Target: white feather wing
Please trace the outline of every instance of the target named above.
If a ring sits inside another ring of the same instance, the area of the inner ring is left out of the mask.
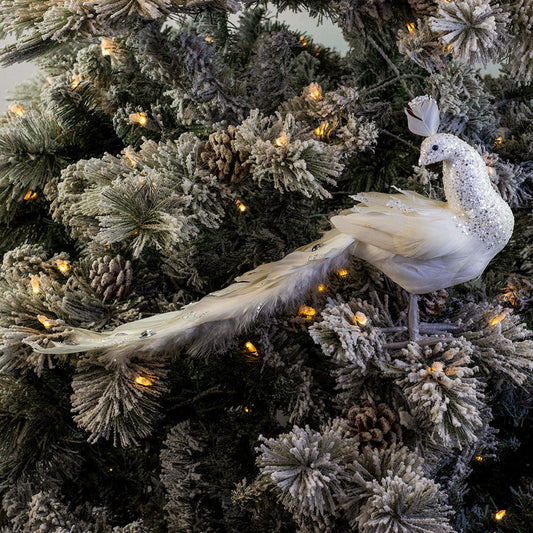
[[[364,193],[354,197],[361,202],[349,215],[332,217],[331,222],[338,230],[353,237],[360,242],[368,244],[390,254],[420,260],[427,260],[448,255],[453,255],[468,245],[470,241],[467,235],[459,230],[457,223],[457,213],[450,209],[447,203],[429,199],[410,191],[403,191],[399,194]]]

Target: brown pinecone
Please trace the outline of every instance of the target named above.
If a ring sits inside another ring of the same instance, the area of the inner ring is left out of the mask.
[[[240,152],[235,149],[236,128],[231,125],[224,131],[214,132],[210,136],[208,141],[205,146],[205,150],[201,154],[201,159],[208,165],[210,172],[218,177],[223,182],[230,183],[236,183],[241,181],[249,172],[250,165],[246,164],[247,155]]]
[[[345,436],[354,439],[358,444],[360,450],[367,446],[376,449],[383,449],[402,440],[402,434],[400,425],[397,421],[396,414],[386,404],[381,403],[376,406],[373,402],[365,401],[361,406],[356,405],[349,410],[347,417]]]
[[[419,313],[421,318],[426,319],[435,316],[444,308],[449,295],[445,288],[428,294],[420,295],[418,299]]]
[[[106,256],[99,258],[93,262],[89,275],[91,282],[91,287],[95,290],[98,295],[102,296],[104,302],[121,299],[127,292],[131,284],[133,274],[130,260],[125,260],[119,255],[113,258]]]

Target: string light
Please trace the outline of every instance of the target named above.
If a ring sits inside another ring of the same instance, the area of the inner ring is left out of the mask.
[[[134,152],[129,148],[131,147],[126,147],[124,150],[124,154],[127,161],[128,165],[132,167],[132,168],[136,166],[136,161],[133,156],[134,156]],[[140,176],[138,180],[141,180]]]
[[[28,190],[24,197],[24,200],[32,200],[38,197],[38,193],[31,190]]]
[[[444,55],[446,55],[454,52],[454,47],[453,43],[450,43],[450,44],[443,46],[443,48],[442,50]]]
[[[69,271],[71,267],[69,261],[61,260],[57,260],[56,263],[56,265],[58,269],[61,273],[65,273]]]
[[[475,461],[481,463],[485,461],[484,457],[477,455],[479,456],[475,456],[474,459]]]
[[[246,205],[243,204],[240,200],[236,200],[236,202],[235,202],[240,212],[245,212],[247,209]]]
[[[438,372],[444,372],[444,363],[440,361],[436,361],[431,365],[432,366],[427,368],[427,372],[426,370],[427,375],[434,375]]]
[[[406,24],[408,30],[410,34],[414,34],[415,32],[415,27],[416,27],[414,22],[411,22]]]
[[[321,99],[322,97],[322,93],[321,86],[314,82],[310,84],[309,89],[309,94],[308,92],[309,97],[317,101]]]
[[[209,37],[205,37],[205,41],[210,43],[214,43],[214,39],[213,38],[208,36]]]
[[[347,277],[349,274],[347,270],[346,269],[342,269],[336,272],[339,277]]]
[[[307,46],[307,44],[308,44],[303,35],[302,34],[299,38],[299,42],[301,43],[303,47]]]
[[[70,86],[72,90],[74,90],[80,85],[81,81],[81,79],[78,74],[74,74],[72,81]]]
[[[26,112],[24,107],[20,104],[11,104],[8,108],[11,112],[20,117],[22,117],[25,113]]]
[[[113,469],[111,466],[109,469],[109,472],[112,472],[113,470]]]
[[[355,313],[354,317],[354,321],[356,325],[361,326],[365,326],[368,322],[368,317],[363,313],[359,311]]]
[[[144,126],[147,124],[148,120],[147,114],[143,112],[139,113],[133,113],[129,115],[129,119],[131,123],[136,124],[140,124],[138,125]]]
[[[333,125],[328,122],[323,122],[315,129],[315,133],[320,139],[327,138],[329,139],[331,132],[335,129],[335,125],[333,123]]]
[[[288,146],[289,142],[289,137],[284,133],[282,133],[280,137],[276,138],[274,141],[274,145],[278,148],[284,147]]]
[[[42,325],[47,329],[48,329],[57,323],[55,322],[57,321],[47,318],[46,316],[42,315],[37,315],[37,318]]]
[[[519,297],[516,291],[512,289],[502,294],[498,297],[498,300],[503,304],[507,304],[513,307],[518,307],[520,302]]]
[[[317,312],[316,311],[313,307],[307,306],[301,306],[299,309],[298,314],[303,317],[307,319],[311,319],[315,316]]]
[[[318,290],[319,292],[323,292],[327,289],[326,288],[324,284],[319,284],[318,286]]]
[[[245,349],[251,354],[256,357],[259,357],[259,355],[257,350],[255,346],[249,341],[245,343]]]
[[[31,285],[32,291],[35,295],[40,293],[40,280],[39,276],[35,275],[31,275],[30,285]]]
[[[145,387],[151,386],[153,382],[149,379],[143,376],[140,376],[140,375],[135,378],[135,383],[142,386],[147,386]]]
[[[503,138],[504,137],[500,136],[495,139],[494,144],[495,147],[501,147],[503,144]]]
[[[246,405],[244,408],[244,412],[247,413],[251,412],[250,411],[250,410]]]
[[[507,311],[504,311],[491,319],[490,324],[492,326],[494,326],[500,323],[507,315],[508,314]]]
[[[495,520],[500,521],[503,519],[506,514],[506,510],[499,510],[494,516]]]
[[[102,36],[101,41],[101,52],[102,56],[111,56],[116,46],[115,42],[111,39]]]

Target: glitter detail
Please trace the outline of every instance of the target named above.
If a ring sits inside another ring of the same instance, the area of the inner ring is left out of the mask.
[[[200,311],[202,312],[195,311],[191,311],[181,317],[178,317],[187,320],[197,319],[202,317],[208,314],[208,312],[206,311]]]
[[[307,259],[307,263],[308,262],[316,261],[316,260],[324,258],[325,256],[326,255],[321,252],[314,252],[310,253]]]
[[[407,212],[411,212],[415,211],[413,208],[409,207],[405,204],[405,202],[398,198],[393,198],[386,203],[387,207],[389,207],[399,211],[407,213]]]
[[[263,308],[264,307],[264,303],[260,303],[256,308],[256,313],[259,314]]]
[[[446,197],[449,205],[456,213],[455,219],[456,225],[464,234],[474,236],[495,254],[505,246],[512,234],[514,223],[514,219],[511,209],[491,185],[487,167],[481,155],[466,143],[453,135],[445,134],[438,134],[424,140],[422,152],[426,143],[438,160],[438,153],[443,161],[443,180]],[[438,144],[438,151],[432,151],[433,144]]]
[[[318,250],[319,248],[323,246],[323,243],[320,243],[316,244],[316,245],[312,247],[312,252],[314,252]]]
[[[139,338],[144,338],[153,336],[156,334],[151,330],[145,330],[139,334]]]

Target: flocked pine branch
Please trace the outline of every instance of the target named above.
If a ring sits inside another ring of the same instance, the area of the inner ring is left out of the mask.
[[[533,333],[522,321],[520,315],[513,314],[512,310],[503,308],[498,305],[493,305],[487,303],[475,304],[471,303],[464,306],[459,314],[460,319],[464,328],[463,336],[471,343],[474,348],[472,355],[478,365],[489,375],[493,373],[506,378],[518,385],[523,386],[530,384],[533,377]]]
[[[320,345],[324,354],[331,357],[339,364],[344,364],[348,363],[359,367],[361,373],[364,374],[370,361],[380,357],[382,339],[377,329],[372,326],[372,320],[379,319],[377,311],[368,306],[363,306],[361,302],[354,302],[353,306],[360,309],[364,308],[366,313],[360,310],[353,310],[351,306],[346,303],[342,303],[329,299],[328,304],[321,312],[322,320],[315,322],[308,330],[314,342]]]
[[[73,426],[66,400],[69,392],[61,387],[44,395],[36,383],[28,376],[9,374],[0,374],[0,424],[3,430],[0,436],[0,474],[8,485],[27,478],[27,472],[34,472],[40,479],[47,479],[46,486],[59,486],[62,482],[72,481],[79,474],[81,463],[78,445],[80,441]]]
[[[48,490],[39,490],[30,483],[20,480],[5,493],[2,503],[3,510],[10,521],[11,527],[9,533],[24,533],[28,531],[38,531],[44,533],[84,533],[104,528],[111,533],[150,533],[150,529],[145,526],[142,520],[137,520],[122,527],[118,526],[106,526],[109,522],[109,512],[106,508],[90,507],[89,502],[85,505],[85,509],[81,506],[73,512],[61,498],[56,487]]]
[[[451,508],[447,505],[446,498],[439,485],[427,476],[426,467],[422,458],[405,447],[392,446],[382,451],[364,448],[362,453],[358,455],[352,466],[354,473],[354,486],[344,503],[348,516],[352,516],[352,523],[366,533],[382,531],[394,531],[400,533],[453,533],[453,529],[450,525]]]
[[[169,0],[89,0],[86,5],[93,7],[96,13],[97,17],[104,19],[117,19],[127,16],[138,15],[147,19],[156,19],[166,14],[173,3]]]
[[[87,38],[97,33],[101,28],[96,22],[92,12],[81,1],[65,2],[58,3],[53,0],[45,0],[37,3],[25,0],[19,0],[15,2],[4,0],[0,5],[0,16],[2,31],[6,34],[15,34],[18,38],[17,43],[5,47],[1,52],[0,60],[5,64],[12,64],[16,62],[30,60],[44,53],[56,51],[61,48],[61,43],[72,38]]]
[[[60,128],[56,121],[47,113],[32,110],[27,112],[22,116],[12,116],[0,129],[0,152],[2,160],[0,164],[0,197],[5,206],[3,210],[4,219],[8,213],[13,202],[18,203],[29,193],[39,195],[50,181],[69,163],[70,158],[68,154],[74,142],[71,136]]]
[[[305,124],[309,129],[314,131],[318,137],[343,146],[348,151],[372,151],[377,143],[379,131],[375,123],[361,116],[366,110],[358,91],[350,87],[342,86],[335,90],[324,92],[319,83],[313,82],[304,88],[301,95],[293,98],[282,104],[281,108],[284,112],[289,113],[298,121]]]
[[[164,381],[167,373],[163,357],[157,360],[139,355],[128,358],[118,357],[83,358],[79,360],[72,383],[73,390],[72,403],[75,422],[89,433],[88,442],[95,442],[101,438],[112,440],[114,445],[129,446],[138,443],[140,439],[150,436],[154,423],[160,415],[157,400],[167,389]]]
[[[70,315],[63,310],[63,298],[66,294],[65,277],[57,268],[57,264],[66,264],[64,254],[48,259],[44,250],[38,246],[24,245],[5,254],[3,259],[0,286],[3,296],[0,306],[0,344],[2,348],[0,358],[0,372],[5,373],[28,367],[40,374],[45,366],[51,367],[53,363],[50,359],[37,356],[24,345],[23,338],[39,339],[54,331],[60,335],[62,319]],[[93,301],[90,306],[93,313],[98,314],[98,305]]]
[[[257,460],[263,478],[276,492],[281,503],[298,517],[318,516],[334,512],[339,496],[344,493],[344,488],[349,479],[349,464],[353,459],[354,452],[349,442],[342,439],[340,427],[337,423],[316,432],[308,427],[302,428],[294,426],[291,432],[270,439],[262,438],[263,443],[257,450],[260,454]]]
[[[38,341],[48,336],[63,337],[67,321],[70,326],[83,325],[101,325],[116,317],[138,317],[138,312],[131,308],[131,302],[120,302],[131,283],[131,265],[119,257],[95,260],[92,271],[81,264],[72,264],[64,252],[50,257],[42,247],[37,245],[22,245],[4,255],[0,280],[0,288],[4,296],[0,304],[0,373],[30,368],[39,375],[47,368],[52,368],[64,358],[52,359],[33,352],[23,340]]]
[[[447,63],[446,68],[431,75],[428,80],[432,89],[433,93],[439,104],[442,129],[458,135],[467,137],[476,142],[483,141],[493,142],[496,137],[496,128],[497,120],[492,98],[479,74],[470,66],[454,60]]]
[[[161,480],[165,487],[167,501],[165,506],[169,526],[178,531],[191,531],[195,522],[196,504],[195,500],[199,493],[199,487],[202,477],[199,466],[198,456],[203,450],[206,444],[200,437],[193,432],[190,422],[186,421],[178,424],[169,431],[161,455],[161,463],[162,469]]]
[[[530,0],[520,0],[517,2],[513,2],[509,4],[511,12],[511,21],[513,29],[513,52],[509,58],[509,66],[511,75],[526,84],[530,83],[533,77],[533,44],[530,38],[530,30],[533,20],[533,2]]]
[[[167,252],[178,242],[186,242],[199,233],[201,227],[216,227],[220,221],[221,209],[217,204],[219,187],[217,180],[199,165],[199,152],[203,144],[192,135],[184,135],[178,140],[160,144],[147,140],[137,152],[127,147],[119,158],[107,154],[101,159],[81,161],[65,170],[58,187],[58,198],[54,205],[54,216],[70,227],[73,236],[84,236],[104,245],[124,243],[132,247],[134,256],[138,256],[147,244]]]
[[[241,152],[250,154],[245,162],[250,164],[253,179],[260,185],[262,181],[271,181],[279,191],[298,191],[309,197],[314,196],[321,198],[331,197],[327,187],[335,184],[334,179],[341,173],[342,165],[336,162],[332,163],[341,152],[338,147],[315,140],[298,138],[298,127],[290,114],[285,117],[278,114],[274,117],[263,117],[256,109],[237,129],[235,148]]]
[[[415,26],[409,31],[400,28],[398,35],[398,50],[430,73],[444,69],[444,59],[445,51],[435,35],[432,31],[426,19],[417,19]]]
[[[431,347],[422,347],[412,342],[404,349],[401,358],[396,358],[391,365],[392,373],[399,372],[397,382],[410,405],[413,415],[426,425],[430,434],[437,442],[441,441],[444,445],[458,448],[476,441],[478,433],[486,421],[483,415],[484,406],[483,383],[476,377],[477,367],[472,365],[473,346],[463,338],[449,342],[444,342]]]
[[[440,35],[442,41],[445,46],[452,46],[455,54],[460,58],[473,64],[479,62],[486,64],[490,60],[497,60],[500,56],[502,46],[508,37],[507,32],[509,21],[509,14],[499,4],[485,0],[473,0],[455,1],[439,2],[438,13],[429,19],[431,28]]]

